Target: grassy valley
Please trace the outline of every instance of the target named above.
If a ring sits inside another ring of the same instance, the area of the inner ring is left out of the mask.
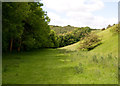
[[[118,84],[118,74],[118,34],[120,31],[117,24],[110,25],[106,28],[100,29],[93,29],[87,26],[98,28],[106,27],[106,24],[114,23],[115,18],[108,19],[103,17],[102,15],[98,16],[93,15],[94,11],[97,11],[102,5],[101,1],[90,0],[89,2],[83,1],[78,4],[79,0],[75,1],[71,1],[68,3],[65,1],[66,4],[63,4],[63,8],[59,2],[55,0],[45,0],[49,5],[44,5],[42,1],[36,2],[38,1],[32,2],[6,2],[2,3],[2,84],[6,84],[10,85],[15,84],[55,84]],[[48,12],[42,6],[52,6],[52,7]],[[81,25],[81,27],[75,27],[70,25]],[[65,26],[54,26],[57,25],[64,25],[66,24],[72,24]],[[59,10],[52,10],[53,7]],[[64,11],[60,11],[60,9],[64,9]],[[82,27],[82,25],[86,25],[86,27]],[[61,7],[56,7],[59,5]],[[49,1],[52,3],[47,2]],[[54,5],[51,4],[54,3]]]
[[[102,84],[118,84],[118,34],[113,32],[113,31],[116,27],[117,26],[113,26],[103,31],[100,31],[96,33],[102,38],[102,44],[89,51],[83,51],[79,50],[80,44],[81,41],[77,42],[77,43],[60,48],[52,49],[45,49],[32,51],[26,52],[16,53],[10,54],[12,53],[7,54],[3,53],[3,84],[8,84],[6,83],[13,84]],[[10,61],[9,57],[11,57]]]

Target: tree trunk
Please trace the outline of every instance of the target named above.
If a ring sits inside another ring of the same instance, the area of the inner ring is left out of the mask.
[[[21,46],[21,39],[19,42],[20,44],[18,48],[18,52],[20,52]]]
[[[10,42],[10,52],[12,52],[13,43],[13,39],[11,39]]]

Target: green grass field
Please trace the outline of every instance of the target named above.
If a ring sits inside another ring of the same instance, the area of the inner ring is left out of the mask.
[[[10,54],[10,53],[5,54],[4,52],[3,57],[3,71],[2,69],[3,75],[3,84],[118,84],[118,35],[111,32],[111,29],[115,28],[115,26],[103,31],[98,32],[98,35],[100,35],[102,39],[102,44],[94,49],[90,51],[81,51],[78,49],[79,45],[79,42],[72,45],[67,46],[62,48],[54,49],[43,49],[29,52],[25,52]]]

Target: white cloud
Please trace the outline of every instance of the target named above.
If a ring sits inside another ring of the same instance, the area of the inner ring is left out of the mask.
[[[101,0],[104,2],[119,2],[120,0]]]
[[[43,0],[42,2],[44,3],[47,8],[52,9],[58,12],[74,11],[94,11],[100,9],[104,6],[103,2],[100,0],[88,0],[90,1],[86,0]]]
[[[117,18],[105,18],[101,16],[94,16],[94,18],[91,22],[90,21],[88,25],[89,25],[93,28],[100,28],[100,29],[104,27],[106,28],[110,23],[111,25],[115,23],[117,23]]]
[[[109,24],[117,23],[117,18],[112,18],[108,19],[101,16],[95,16],[94,17],[93,12],[101,9],[104,7],[104,4],[102,0],[43,0],[42,2],[44,3],[44,7],[48,12],[48,16],[49,16],[51,20],[50,24],[53,25],[59,25],[63,26],[70,25],[79,27],[90,26],[92,28],[101,28],[105,27]]]

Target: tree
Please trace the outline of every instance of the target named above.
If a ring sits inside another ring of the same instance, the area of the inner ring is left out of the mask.
[[[50,38],[50,44],[52,44],[51,47],[59,47],[59,43],[58,38],[56,35],[55,31],[51,30],[50,33],[49,40]]]
[[[10,3],[3,3],[2,10],[3,10],[2,14],[3,12],[2,16],[3,14],[2,18],[3,30],[3,39],[4,37],[3,44],[3,51],[5,47],[6,50],[9,45],[10,45],[10,52],[12,52],[13,46],[14,48],[13,44],[14,40],[19,39],[20,39],[23,32],[23,25],[22,21],[26,18],[29,11],[29,7],[28,3],[12,3],[8,2]],[[10,44],[9,43],[10,41]]]
[[[49,40],[48,39],[50,31],[50,28],[48,24],[50,21],[49,17],[47,16],[47,12],[43,11],[42,7],[40,7],[44,5],[43,4],[39,2],[27,2],[21,3],[15,2],[17,3],[10,2],[12,3],[8,2],[10,3],[3,3],[3,35],[4,40],[3,41],[3,50],[8,50],[8,46],[10,50],[11,53],[13,49],[16,50],[20,51],[22,47],[22,50],[30,50],[34,48],[37,48],[46,47]]]

